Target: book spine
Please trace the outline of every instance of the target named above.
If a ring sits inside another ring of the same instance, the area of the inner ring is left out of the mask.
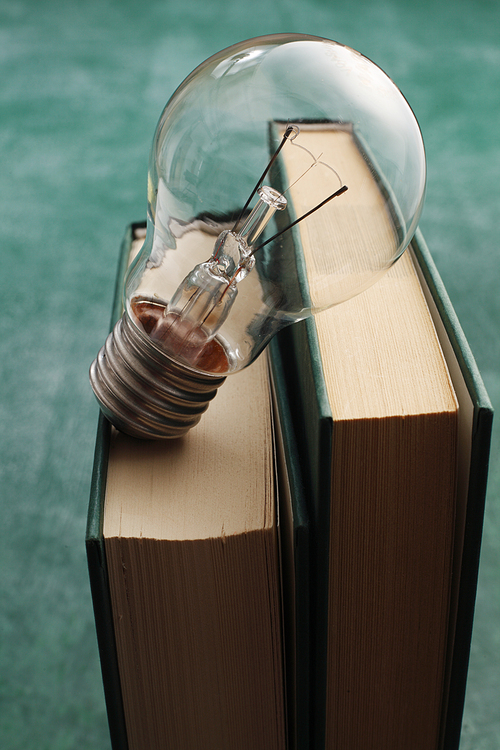
[[[275,421],[275,438],[277,446],[277,470],[280,524],[280,550],[282,565],[282,579],[286,676],[288,739],[288,750],[309,750],[311,702],[310,679],[310,538],[310,528],[308,511],[305,499],[305,487],[301,472],[299,455],[291,417],[291,398],[284,372],[284,366],[278,340],[274,338],[271,342],[269,352]]]
[[[124,713],[111,606],[110,593],[105,551],[102,534],[102,519],[109,449],[110,424],[101,413],[99,417],[94,461],[86,536],[86,550],[98,645],[111,741],[113,750],[128,750]]]
[[[299,750],[323,750],[325,742],[326,697],[326,652],[328,621],[329,504],[324,502],[331,484],[332,421],[323,378],[314,322],[308,319],[282,330],[274,340],[271,351],[271,361],[278,353],[284,374],[282,382],[289,393],[289,431],[284,431],[285,441],[290,434],[295,442],[296,461],[302,478],[302,498],[293,500],[291,505],[303,504],[309,521],[308,540],[310,555],[308,562],[308,585],[302,588],[308,592],[306,601],[301,600],[303,593],[297,589],[297,610],[309,609],[307,656],[309,660],[307,675],[309,694],[307,703],[308,725],[307,732],[299,713],[304,710],[304,697],[298,706]],[[298,638],[296,648],[299,655],[304,647]],[[303,570],[296,575],[305,575]],[[306,670],[304,662],[301,669]]]

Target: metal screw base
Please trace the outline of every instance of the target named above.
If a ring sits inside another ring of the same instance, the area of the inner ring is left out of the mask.
[[[117,429],[135,437],[151,439],[175,438],[186,434],[200,419],[225,377],[194,372],[155,348],[139,331],[125,312],[111,332],[90,368],[90,379],[92,387],[104,414]]]

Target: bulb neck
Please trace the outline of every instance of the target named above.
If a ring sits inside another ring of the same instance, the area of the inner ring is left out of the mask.
[[[271,187],[265,185],[259,188],[257,192],[259,199],[256,205],[242,227],[237,233],[238,240],[245,246],[250,247],[254,245],[277,210],[284,210],[287,204],[286,198],[280,193]]]
[[[225,377],[195,372],[157,349],[138,329],[125,312],[113,329],[90,368],[90,382],[103,412],[110,422],[122,432],[144,439],[157,439],[181,437],[197,424]]]

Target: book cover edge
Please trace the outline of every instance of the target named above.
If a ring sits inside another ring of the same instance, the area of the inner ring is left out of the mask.
[[[113,750],[128,750],[128,745],[113,623],[110,593],[103,533],[103,515],[110,441],[111,425],[101,412],[99,413],[87,521],[85,540],[88,567],[100,661],[111,742]],[[128,225],[120,247],[113,299],[110,330],[121,315],[122,307],[122,287],[135,228],[146,226],[142,222]]]
[[[486,494],[493,414],[493,409],[472,352],[435,263],[420,230],[417,230],[411,246],[436,306],[462,373],[473,407],[472,441],[469,479],[458,598],[447,713],[445,721],[442,748],[446,750],[457,750],[460,742],[474,615]]]

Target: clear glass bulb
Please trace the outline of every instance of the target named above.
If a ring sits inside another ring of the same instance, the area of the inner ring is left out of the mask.
[[[402,254],[415,232],[425,192],[425,152],[417,121],[400,91],[381,69],[358,52],[332,41],[303,35],[283,34],[252,39],[219,52],[194,70],[175,92],[162,113],[153,139],[148,176],[147,236],[125,280],[123,318],[91,368],[91,381],[105,414],[122,430],[144,437],[170,437],[182,434],[194,424],[226,375],[250,365],[280,328],[357,295],[377,280]],[[303,262],[297,228],[307,234],[313,257]],[[375,199],[366,184],[375,180],[379,188]],[[355,143],[356,159],[346,158]]]

